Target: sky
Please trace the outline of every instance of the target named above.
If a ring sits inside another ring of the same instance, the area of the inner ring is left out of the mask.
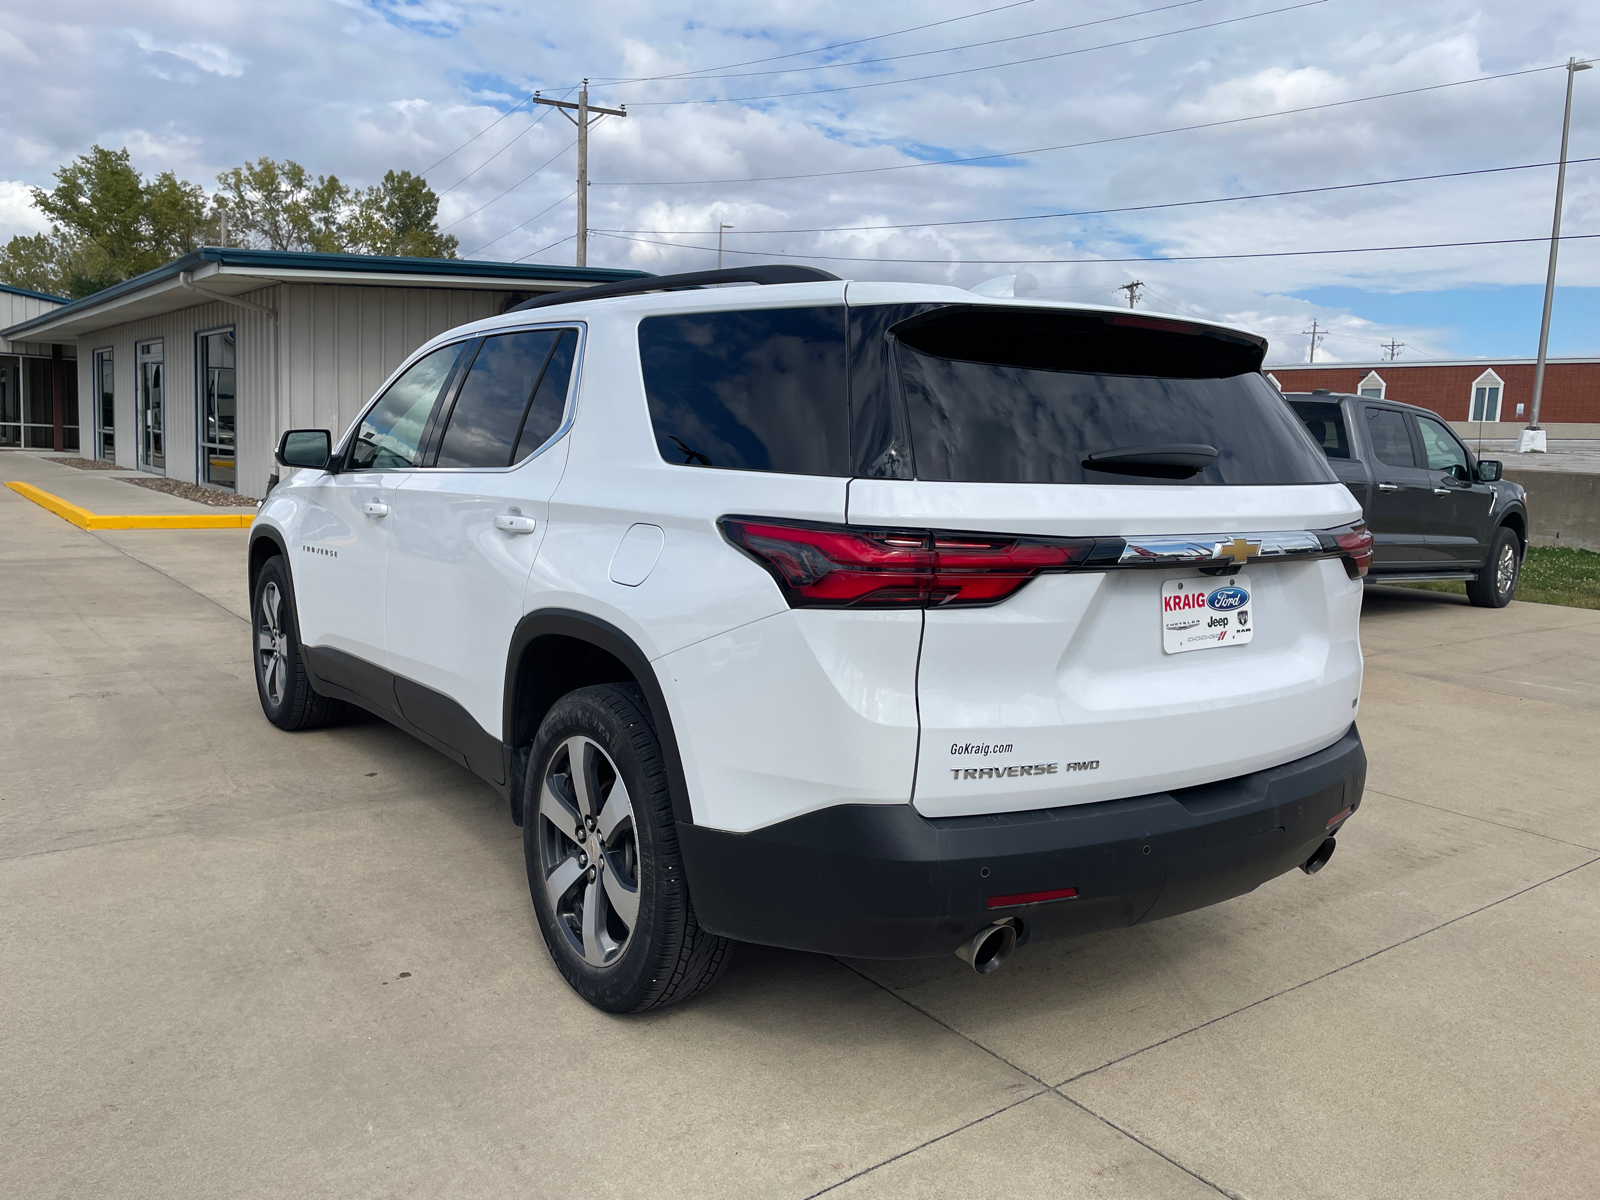
[[[569,100],[587,76],[592,104],[628,109],[591,130],[589,264],[663,272],[714,267],[718,224],[726,224],[724,264],[802,261],[847,278],[936,281],[966,287],[1014,274],[1016,294],[1103,304],[1127,303],[1120,286],[1140,280],[1139,307],[1243,324],[1271,339],[1270,363],[1306,361],[1311,323],[1328,332],[1316,361],[1374,362],[1396,341],[1402,361],[1535,353],[1548,250],[1568,57],[1600,57],[1600,5],[1540,0],[1494,4],[1455,0],[958,0],[903,4],[627,0],[570,6],[442,0],[25,2],[0,0],[0,239],[45,228],[28,192],[89,146],[127,147],[141,172],[168,170],[212,188],[218,172],[265,154],[364,186],[392,168],[422,172],[441,196],[440,221],[468,257],[571,264],[574,254],[574,127],[556,110],[527,103],[531,92]],[[1600,355],[1600,161],[1569,165],[1551,354]],[[1577,75],[1569,157],[1600,160],[1600,69]]]

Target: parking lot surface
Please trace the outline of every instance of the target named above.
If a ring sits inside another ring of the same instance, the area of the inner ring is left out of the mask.
[[[1360,723],[1371,761],[1366,802],[1320,876],[1288,875],[1219,907],[1139,928],[1022,949],[996,976],[978,977],[957,960],[861,963],[746,946],[728,976],[695,1002],[639,1018],[606,1017],[573,996],[549,962],[532,919],[517,831],[494,792],[459,767],[375,719],[289,736],[260,716],[250,668],[240,531],[84,532],[0,488],[0,572],[7,600],[0,711],[0,1143],[7,1147],[4,1192],[16,1196],[607,1196],[1414,1197],[1594,1196],[1600,1152],[1600,612],[1518,603],[1495,613],[1441,593],[1372,588],[1362,626],[1368,668]]]

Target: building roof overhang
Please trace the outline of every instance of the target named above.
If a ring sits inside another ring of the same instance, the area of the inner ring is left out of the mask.
[[[279,283],[300,283],[506,291],[549,292],[642,277],[649,273],[625,270],[450,259],[432,259],[203,247],[163,266],[1,331],[0,336],[13,341],[47,342],[72,340],[107,326],[148,318],[209,302],[229,299]]]

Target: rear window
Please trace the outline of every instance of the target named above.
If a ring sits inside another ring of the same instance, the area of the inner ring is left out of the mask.
[[[576,338],[574,330],[536,330],[484,338],[467,374],[449,419],[435,464],[440,467],[504,467],[520,460],[547,440],[561,425]]]
[[[1331,469],[1281,395],[1259,372],[1262,348],[1257,342],[1176,329],[1151,320],[985,307],[946,309],[895,326],[898,365],[904,387],[917,478],[950,482],[1265,485],[1336,482]],[[1147,451],[1153,459],[1179,447],[1214,447],[1217,456],[1202,467],[1174,473],[1133,465],[1126,455]]]
[[[1329,458],[1347,459],[1351,458],[1348,435],[1341,405],[1337,402],[1292,400],[1289,404],[1311,436]]]
[[[658,448],[665,462],[694,467],[848,477],[848,403],[846,379],[846,308],[840,306],[686,314],[645,318],[640,324],[639,343],[645,389]]]

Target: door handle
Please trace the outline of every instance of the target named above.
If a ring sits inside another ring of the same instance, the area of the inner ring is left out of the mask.
[[[1378,491],[1391,492],[1400,490],[1399,485],[1391,483],[1378,483]]]
[[[1437,496],[1448,496],[1450,493],[1450,489],[1443,487],[1435,487],[1432,492]]]
[[[389,506],[384,503],[376,501],[370,501],[365,503],[363,512],[369,516],[379,518],[386,516],[389,512]]]
[[[501,514],[494,517],[494,524],[497,529],[516,535],[533,533],[536,527],[536,522],[535,518],[514,514]]]

